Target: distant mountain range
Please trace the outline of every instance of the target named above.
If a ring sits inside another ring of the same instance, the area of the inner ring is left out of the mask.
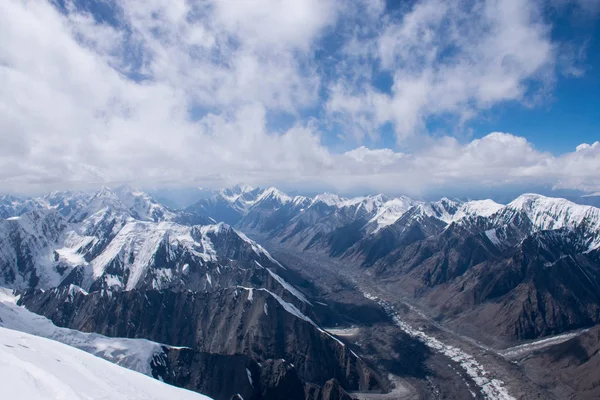
[[[523,194],[505,206],[491,200],[461,201],[444,198],[434,202],[420,202],[406,197],[390,198],[380,195],[346,199],[333,194],[322,194],[312,198],[300,196],[291,197],[274,188],[257,189],[241,185],[220,192],[187,208],[190,213],[228,222],[247,232],[254,232],[282,245],[326,254],[366,268],[388,285],[394,284],[408,296],[424,304],[441,318],[473,332],[478,330],[483,337],[487,331],[506,340],[535,338],[600,323],[600,209],[558,198],[552,198],[534,194]]]
[[[238,394],[244,398],[281,398],[281,393],[297,393],[289,398],[322,400],[346,398],[346,391],[383,389],[386,381],[375,368],[356,355],[343,341],[320,326],[319,321],[327,319],[304,292],[296,286],[298,275],[281,263],[248,235],[274,247],[338,262],[355,279],[369,279],[419,307],[446,326],[489,345],[503,346],[600,324],[600,208],[534,194],[524,194],[505,205],[489,200],[463,201],[445,198],[432,202],[380,195],[346,198],[328,193],[311,196],[290,196],[273,187],[264,189],[240,185],[218,191],[182,210],[167,207],[148,194],[130,187],[104,188],[96,192],[55,192],[42,197],[24,199],[6,195],[0,199],[0,286],[16,290],[18,304],[51,320],[54,324],[77,331],[94,332],[111,337],[142,338],[169,345],[155,351],[143,368],[150,375],[222,400]],[[4,327],[22,326],[13,320],[0,322]],[[221,384],[231,375],[231,385]],[[26,333],[37,330],[29,324]]]

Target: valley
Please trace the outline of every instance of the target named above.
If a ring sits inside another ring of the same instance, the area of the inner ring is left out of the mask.
[[[410,371],[403,364],[420,362],[424,380],[417,383],[409,377],[403,385],[401,376],[394,376],[399,387],[416,386],[427,393],[426,397],[464,398],[457,395],[498,400],[518,399],[557,398],[554,394],[542,389],[526,377],[522,369],[502,356],[499,351],[483,345],[468,337],[457,335],[431,319],[410,303],[401,300],[402,294],[387,291],[364,276],[365,271],[355,266],[315,254],[297,253],[291,249],[264,242],[266,248],[279,259],[287,261],[285,265],[293,265],[302,274],[321,277],[319,290],[322,301],[360,302],[360,296],[379,305],[391,319],[392,326],[381,330],[366,326],[353,328],[361,333],[351,336],[356,344],[368,343],[372,346],[359,346],[360,350],[368,354],[375,349],[378,353],[369,355],[375,360],[386,358],[395,337],[406,335],[417,340],[419,345],[411,344],[422,353],[399,353],[397,358],[390,363],[380,364],[389,371]],[[373,341],[372,335],[386,335]],[[375,342],[381,347],[372,347]],[[452,385],[446,380],[453,380]]]

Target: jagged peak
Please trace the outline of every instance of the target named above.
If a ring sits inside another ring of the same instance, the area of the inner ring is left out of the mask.
[[[317,194],[313,199],[312,204],[321,203],[323,203],[329,206],[339,206],[345,199],[341,198],[339,195],[327,192],[323,192],[325,193]]]
[[[113,192],[119,196],[145,196],[150,197],[150,196],[138,188],[133,186],[129,184],[123,184],[114,189]]]
[[[2,194],[4,195],[0,195],[0,202],[4,203],[5,202],[11,202],[9,203],[16,202],[21,202],[24,200],[20,198],[11,194]]]
[[[234,203],[239,200],[243,200],[246,201],[245,197],[250,194],[257,195],[253,192],[260,192],[260,189],[244,184],[237,184],[231,187],[220,189],[216,194],[216,196],[220,197],[227,201],[227,202]]]
[[[264,190],[259,196],[257,200],[257,202],[265,199],[270,198],[276,199],[284,204],[289,202],[292,201],[292,198],[283,192],[274,187],[268,187],[270,188]]]
[[[457,206],[463,204],[463,201],[456,199],[451,199],[447,197],[443,197],[438,200],[431,203],[431,204],[441,206],[447,207],[450,206]]]
[[[367,224],[373,226],[372,233],[376,233],[381,229],[394,223],[406,213],[411,207],[415,205],[415,201],[405,196],[398,197],[392,198],[386,201],[377,208],[377,213]]]
[[[250,192],[254,190],[254,187],[250,186],[251,185],[245,184],[240,183],[235,185],[231,188],[233,189],[237,192],[242,193]]]
[[[223,222],[217,222],[219,223],[208,225],[204,225],[199,227],[201,233],[203,234],[207,234],[211,233],[214,234],[218,234],[224,231],[228,231],[232,229],[231,226]]]
[[[110,188],[106,186],[102,186],[93,196],[93,198],[99,199],[106,198],[112,198],[117,199],[118,197],[116,193]]]

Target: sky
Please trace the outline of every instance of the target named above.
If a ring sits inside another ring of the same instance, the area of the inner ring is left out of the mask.
[[[257,186],[275,186],[303,191],[329,190],[344,193],[380,192],[420,197],[441,194],[473,197],[532,191],[592,193],[600,190],[600,0],[427,0],[405,1],[357,0],[76,0],[2,0],[0,10],[0,192],[25,193],[120,184],[159,187],[222,187],[242,182]]]

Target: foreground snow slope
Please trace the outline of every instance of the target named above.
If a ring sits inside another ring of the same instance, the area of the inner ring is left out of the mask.
[[[132,371],[67,345],[48,339],[0,327],[0,399],[116,399],[131,400],[168,399],[197,400],[210,398],[202,395],[166,384],[137,372]]]
[[[34,313],[16,304],[17,299],[8,288],[0,288],[0,327],[6,328],[46,338],[51,339],[82,350],[129,369],[151,376],[151,361],[154,355],[162,353],[161,344],[143,339],[117,338],[109,337],[93,333],[87,333],[65,328],[58,327],[45,317]]]

